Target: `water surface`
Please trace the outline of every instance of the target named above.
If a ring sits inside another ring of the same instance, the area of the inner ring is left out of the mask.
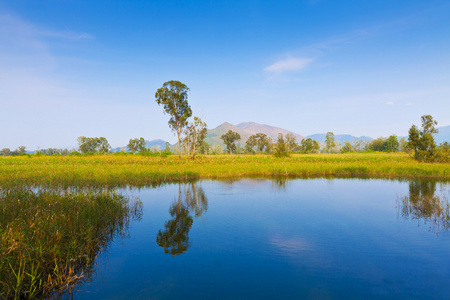
[[[132,224],[129,237],[113,243],[108,252],[98,257],[96,275],[92,281],[78,288],[75,299],[264,299],[283,298],[328,299],[399,299],[450,299],[450,241],[448,211],[444,200],[449,197],[448,185],[427,181],[402,181],[349,179],[271,180],[244,179],[236,181],[205,181],[183,184],[171,184],[155,189],[129,190],[125,192],[139,197],[144,203],[143,220]]]

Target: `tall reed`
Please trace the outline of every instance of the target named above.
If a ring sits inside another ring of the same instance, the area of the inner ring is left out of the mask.
[[[107,247],[112,238],[123,236],[132,218],[139,218],[142,210],[142,204],[138,201],[131,201],[119,193],[108,191],[97,192],[91,191],[38,191],[18,189],[0,191],[0,272],[0,298],[12,299],[44,297],[63,293],[74,286],[78,281],[88,279],[92,276],[94,259],[101,250]]]

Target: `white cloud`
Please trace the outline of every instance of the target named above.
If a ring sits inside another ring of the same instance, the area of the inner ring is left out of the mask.
[[[390,101],[385,103],[388,105],[394,105],[394,102]]]
[[[289,57],[284,59],[283,59],[276,62],[266,67],[264,70],[271,73],[278,74],[286,72],[293,72],[298,71],[303,69],[315,59],[309,58],[301,58]]]
[[[54,30],[49,30],[23,20],[20,17],[14,16],[10,14],[0,13],[0,35],[2,39],[6,37],[10,38],[19,39],[35,39],[43,37],[55,38],[73,40],[90,39],[94,39],[95,37],[89,33],[81,32],[64,31]]]

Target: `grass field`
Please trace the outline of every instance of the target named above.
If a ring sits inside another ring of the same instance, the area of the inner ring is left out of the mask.
[[[173,181],[201,179],[221,179],[247,177],[262,177],[275,176],[298,177],[347,177],[398,178],[408,179],[417,178],[426,178],[444,180],[450,180],[450,164],[425,163],[414,160],[408,154],[400,153],[393,154],[375,153],[355,153],[353,154],[326,154],[292,155],[287,158],[277,158],[266,155],[219,155],[197,156],[195,160],[191,160],[186,157],[170,156],[165,158],[134,155],[55,156],[24,156],[0,158],[0,186],[4,187],[22,185],[77,186],[144,186]]]

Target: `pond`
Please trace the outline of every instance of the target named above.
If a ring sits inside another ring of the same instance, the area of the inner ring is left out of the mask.
[[[114,240],[107,250],[97,257],[95,274],[92,280],[76,287],[75,299],[263,299],[286,298],[325,299],[378,298],[389,299],[450,299],[450,244],[448,199],[450,194],[448,184],[431,181],[401,181],[358,179],[297,179],[293,180],[243,179],[235,181],[204,181],[167,185],[157,188],[123,190],[126,194],[139,197],[144,205],[141,219],[132,223],[127,237]]]

